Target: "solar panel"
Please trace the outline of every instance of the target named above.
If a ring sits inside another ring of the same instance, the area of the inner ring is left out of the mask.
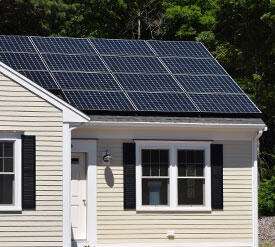
[[[186,74],[201,75],[206,74],[221,75],[225,75],[226,73],[222,67],[213,59],[201,59],[181,58],[162,58],[162,60],[167,67],[169,68],[172,73],[177,74]]]
[[[177,80],[178,80],[188,93],[189,92],[201,93],[208,92],[218,92],[237,93],[242,93],[242,91],[238,85],[228,76],[200,76],[180,75],[176,75]]]
[[[89,90],[117,90],[121,91],[121,90],[117,83],[110,74],[89,73],[71,72],[53,72],[54,75],[62,89],[69,89],[74,90],[72,89]]]
[[[242,94],[190,94],[191,97],[198,106],[202,112],[223,113],[260,113],[260,112],[256,107],[249,99],[246,95]]]
[[[16,70],[46,70],[46,68],[38,54],[26,53],[0,53],[0,60],[12,68]]]
[[[0,52],[36,52],[35,48],[33,46],[28,37],[24,36],[0,36]]]
[[[170,56],[185,57],[210,58],[212,57],[208,50],[204,47],[202,43],[198,42],[191,41],[187,42],[171,41],[148,41],[148,42],[154,50],[158,56]]]
[[[50,70],[57,71],[88,71],[86,72],[94,71],[98,71],[107,72],[107,70],[105,66],[98,56],[88,55],[73,55],[53,54],[44,54],[42,55],[50,69]]]
[[[128,93],[131,99],[137,107],[139,111],[146,111],[167,112],[195,112],[197,111],[194,105],[193,104],[184,93],[148,93],[134,92],[130,92]]]
[[[119,111],[133,111],[134,109],[133,107],[126,97],[122,92],[106,92],[86,91],[63,91],[66,97],[71,104],[81,110],[96,110]]]
[[[32,39],[40,52],[43,53],[60,53],[79,54],[88,53],[92,54],[96,54],[96,53],[91,45],[88,41],[87,39],[66,38],[50,37],[32,37]]]
[[[167,73],[166,69],[163,66],[158,60],[157,58],[153,57],[127,57],[107,56],[103,56],[103,58],[107,64],[113,72],[139,73]]]
[[[172,77],[171,75],[162,75],[142,74],[118,74],[114,75],[116,76],[120,83],[126,91],[140,91],[155,92],[166,91],[177,92],[181,91],[182,92],[181,88],[180,88]]]
[[[148,46],[145,41],[141,40],[118,40],[98,39],[91,39],[92,43],[93,43],[100,54],[105,55],[145,55],[154,56],[154,54]]]
[[[21,72],[19,73],[23,75],[32,81],[36,83],[42,87],[49,90],[52,89],[59,89],[59,88],[56,83],[53,79],[48,71],[19,71]]]
[[[190,112],[205,113],[261,113],[256,107],[200,42],[153,41],[84,39],[66,38],[56,38],[16,36],[0,36],[0,61],[8,65],[39,85],[65,97],[69,102],[80,110],[133,112],[133,114],[148,112],[165,113],[186,113]],[[32,45],[33,41],[37,47],[39,51]],[[174,75],[170,74],[170,70]]]

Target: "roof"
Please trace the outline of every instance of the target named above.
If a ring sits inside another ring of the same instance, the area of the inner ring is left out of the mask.
[[[87,122],[90,118],[82,112],[73,107],[64,101],[43,88],[30,80],[1,62],[0,63],[0,74],[1,74],[7,77],[16,82],[31,92],[45,100],[59,109],[63,112],[63,122]]]
[[[0,36],[0,60],[18,72],[59,97],[79,110],[90,114],[162,116],[221,117],[247,118],[260,117],[261,112],[202,44],[198,42],[127,40],[60,38],[17,36]]]

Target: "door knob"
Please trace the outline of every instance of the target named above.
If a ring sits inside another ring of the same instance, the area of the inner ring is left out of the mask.
[[[86,200],[84,199],[82,200],[85,206],[86,206]]]

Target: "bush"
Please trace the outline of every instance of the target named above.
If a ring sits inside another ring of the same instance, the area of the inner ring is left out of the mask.
[[[260,182],[259,193],[258,192],[259,211],[259,215],[262,216],[273,216],[275,212],[275,176],[272,176],[271,179],[264,179],[264,180]]]

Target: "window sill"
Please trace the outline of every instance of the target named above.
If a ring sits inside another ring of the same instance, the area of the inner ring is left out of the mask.
[[[187,212],[185,213],[194,212],[211,212],[212,210],[211,208],[205,207],[178,207],[174,208],[166,207],[154,207],[148,206],[150,207],[138,207],[137,206],[136,211],[141,212]]]
[[[22,211],[22,208],[21,207],[13,206],[0,206],[0,212],[10,212],[8,211],[14,212],[18,212]]]

